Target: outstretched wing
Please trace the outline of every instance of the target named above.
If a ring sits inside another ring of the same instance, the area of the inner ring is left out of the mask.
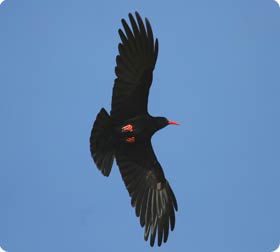
[[[174,208],[177,212],[177,202],[173,192],[168,182],[165,178],[163,171],[160,164],[157,160],[150,142],[144,144],[122,145],[116,154],[116,158],[121,174],[131,198],[131,204],[135,209],[137,217],[139,217],[141,226],[145,226],[145,232],[144,237],[146,241],[150,235],[150,245],[153,246],[154,244],[156,233],[158,238],[158,246],[161,246],[162,240],[166,242],[168,237],[169,229],[173,230],[175,226],[175,217]]]
[[[117,77],[114,83],[111,107],[111,117],[115,123],[122,122],[137,115],[147,113],[147,108],[149,89],[151,85],[153,77],[153,73],[158,53],[158,40],[154,40],[151,26],[147,18],[145,20],[146,27],[137,11],[136,14],[136,20],[130,12],[129,17],[132,29],[128,25],[124,19],[121,20],[124,28],[124,32],[119,28],[119,34],[122,42],[118,45],[119,54],[116,58],[116,63],[115,72]]]

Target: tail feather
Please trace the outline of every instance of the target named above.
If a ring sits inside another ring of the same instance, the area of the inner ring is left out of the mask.
[[[103,107],[98,114],[92,128],[90,139],[90,147],[91,155],[95,163],[104,176],[109,176],[111,171],[114,159],[114,142],[111,127],[110,121],[110,117],[106,110]]]

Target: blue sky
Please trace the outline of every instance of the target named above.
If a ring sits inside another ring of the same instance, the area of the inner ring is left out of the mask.
[[[280,157],[280,98],[280,9],[274,0],[266,0],[158,1],[37,1],[18,1],[6,0],[0,7],[0,153],[0,246],[9,252],[82,251],[152,251],[269,252],[275,250],[280,242],[280,203],[279,199]],[[150,114],[162,115],[182,123],[180,127],[168,127],[153,136],[154,148],[178,200],[179,210],[177,214],[175,231],[171,233],[167,245],[151,248],[143,239],[143,231],[130,204],[130,200],[116,165],[109,178],[103,177],[91,160],[89,149],[89,134],[97,112],[103,106],[110,111],[115,61],[119,40],[117,31],[121,25],[120,20],[136,10],[150,20],[155,35],[159,40],[159,52],[149,104]]]

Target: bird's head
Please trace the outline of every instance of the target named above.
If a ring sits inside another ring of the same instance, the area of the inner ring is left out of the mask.
[[[178,125],[180,124],[174,121],[168,120],[167,118],[163,117],[156,117],[156,119],[155,117],[156,121],[158,129],[158,130],[167,126],[168,125]]]

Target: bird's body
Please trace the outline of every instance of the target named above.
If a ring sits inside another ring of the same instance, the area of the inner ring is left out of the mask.
[[[97,116],[92,129],[90,139],[90,146],[91,154],[98,168],[105,176],[109,176],[115,157],[124,182],[131,198],[131,205],[135,207],[136,215],[139,217],[141,226],[145,228],[144,238],[147,240],[150,234],[150,243],[153,247],[156,233],[158,237],[158,245],[160,246],[162,241],[166,242],[168,237],[169,229],[173,230],[175,225],[175,216],[174,209],[177,210],[177,202],[173,192],[168,182],[165,177],[161,166],[156,157],[151,144],[151,138],[154,133],[160,129],[170,124],[178,124],[172,121],[168,121],[165,117],[154,117],[149,114],[147,107],[149,90],[152,82],[154,69],[158,52],[158,40],[154,40],[152,30],[149,21],[145,19],[146,27],[139,14],[136,12],[136,21],[130,13],[129,16],[132,28],[131,30],[123,18],[122,21],[125,33],[119,29],[119,34],[122,41],[119,45],[119,54],[116,59],[117,64],[115,71],[117,76],[113,90],[111,109],[110,116],[103,107]]]
[[[129,119],[117,126],[113,128],[114,132],[114,134],[116,137],[116,141],[121,144],[122,143],[144,143],[150,140],[152,136],[156,131],[165,126],[166,126],[166,119],[161,117],[156,118],[149,115],[140,115]],[[132,139],[133,138],[134,139],[130,141],[127,139]]]

